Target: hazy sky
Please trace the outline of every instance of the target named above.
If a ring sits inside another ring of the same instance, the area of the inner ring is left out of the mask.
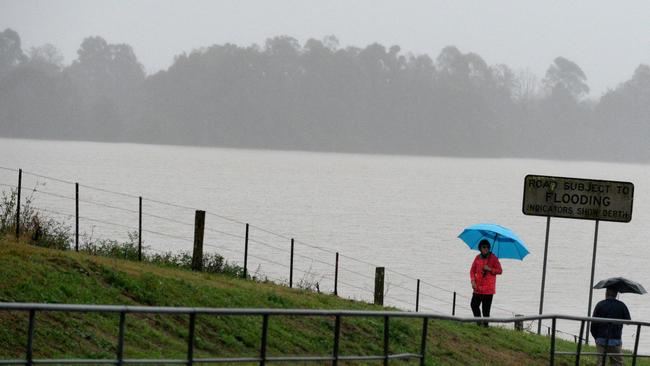
[[[352,1],[262,0],[186,0],[182,1],[156,0],[0,0],[0,30],[9,27],[19,32],[25,49],[50,42],[61,50],[67,64],[75,59],[77,50],[84,37],[98,34],[112,43],[129,43],[149,74],[168,67],[172,63],[174,55],[200,47],[229,42],[241,45],[262,44],[266,38],[278,35],[292,35],[302,43],[309,38],[321,39],[326,35],[334,34],[343,46],[353,45],[363,47],[372,42],[401,46],[403,51],[436,56],[445,45],[455,45],[463,52],[476,52],[490,64],[504,63],[516,69],[528,68],[541,78],[553,59],[558,56],[569,58],[583,68],[595,96],[629,78],[639,63],[650,63],[650,0],[586,0],[582,1],[516,0],[381,1],[377,0]]]

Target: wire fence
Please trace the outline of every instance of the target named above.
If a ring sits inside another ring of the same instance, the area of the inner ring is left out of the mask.
[[[385,267],[384,290],[383,296],[385,304],[404,310],[422,309],[443,314],[473,315],[468,305],[471,295],[455,291],[379,264],[340,253],[329,248],[304,241],[243,220],[207,211],[204,235],[204,250],[208,253],[216,253],[224,257],[229,264],[248,268],[248,274],[284,285],[291,283],[287,275],[295,273],[293,282],[298,287],[325,293],[332,293],[355,300],[373,301],[376,267]],[[142,253],[169,253],[190,252],[193,248],[195,223],[183,218],[193,217],[197,209],[184,205],[88,185],[32,172],[0,166],[0,190],[5,192],[18,191],[18,176],[22,171],[21,192],[23,205],[28,202],[36,211],[53,218],[62,226],[75,233],[82,245],[105,239],[126,242],[135,238],[142,241]],[[493,314],[511,316],[519,315],[514,310],[493,305]],[[570,339],[577,339],[579,335],[555,330]],[[534,324],[531,320],[524,327],[531,332]],[[549,331],[551,324],[542,324]],[[458,303],[457,298],[467,300]],[[292,245],[295,249],[290,256]]]

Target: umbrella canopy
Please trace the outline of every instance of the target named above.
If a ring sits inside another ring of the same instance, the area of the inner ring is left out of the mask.
[[[495,224],[477,224],[466,228],[458,237],[466,243],[472,250],[479,250],[478,246],[481,240],[487,240],[491,245],[491,251],[499,258],[505,258],[522,260],[529,252],[524,242],[518,238],[516,234],[509,229]]]
[[[647,293],[644,287],[640,284],[634,281],[621,277],[614,277],[599,281],[594,287],[596,289],[608,288],[612,288],[621,293],[630,293],[643,294]]]

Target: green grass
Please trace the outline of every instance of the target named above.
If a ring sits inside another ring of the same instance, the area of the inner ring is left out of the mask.
[[[11,239],[0,239],[0,302],[23,302],[211,307],[220,308],[290,308],[379,310],[383,308],[369,304],[277,285],[243,280],[219,274],[205,274],[135,262],[49,249],[13,243]],[[432,320],[429,325],[429,336],[427,342],[427,365],[548,365],[550,338],[494,327],[485,329],[472,324]],[[118,314],[38,313],[34,348],[36,358],[115,358],[119,318]],[[130,358],[184,358],[187,350],[188,316],[128,314],[126,322],[125,357]],[[261,329],[261,317],[233,317],[198,315],[196,328],[195,357],[253,357],[258,355]],[[329,355],[332,350],[334,322],[332,318],[306,317],[271,317],[269,323],[268,356]],[[382,355],[383,320],[366,318],[342,318],[340,351],[342,355]],[[0,359],[25,357],[27,314],[18,312],[0,312]],[[418,353],[422,322],[416,319],[391,320],[391,353]],[[558,350],[576,350],[574,342],[558,341]],[[574,364],[573,357],[558,357],[558,364]],[[345,363],[341,365],[378,365],[382,363]],[[585,357],[583,364],[594,364],[594,359]],[[391,365],[408,364],[391,360]]]

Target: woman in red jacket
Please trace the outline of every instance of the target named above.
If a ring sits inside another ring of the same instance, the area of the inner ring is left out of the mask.
[[[490,252],[490,243],[486,240],[482,240],[479,244],[480,253],[475,258],[470,270],[470,277],[473,290],[473,295],[471,301],[471,307],[475,317],[481,317],[481,306],[483,311],[483,317],[489,317],[492,300],[495,293],[496,285],[496,276],[502,274],[502,268],[498,259],[494,254]],[[487,322],[481,322],[480,325],[487,326]]]

